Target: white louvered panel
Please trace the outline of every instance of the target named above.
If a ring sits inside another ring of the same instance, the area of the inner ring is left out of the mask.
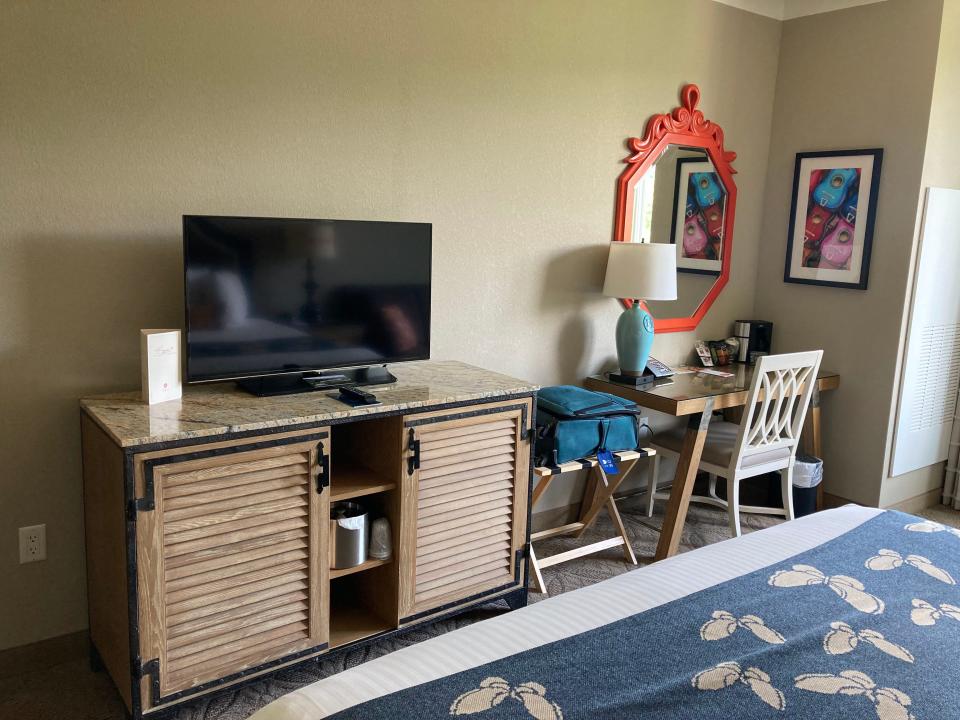
[[[917,388],[911,404],[910,431],[917,431],[952,423],[957,401],[958,380],[960,380],[960,324],[927,326],[922,332],[917,369],[916,383]]]
[[[159,532],[162,538],[164,637],[161,683],[162,694],[175,692],[279,657],[310,638],[310,584],[316,581],[310,562],[310,494],[312,490],[309,452],[291,452],[276,457],[229,462],[212,467],[167,475],[160,490],[162,514]]]
[[[517,420],[497,418],[460,427],[423,431],[419,434],[421,458],[418,493],[415,601],[419,607],[441,598],[445,600],[458,595],[465,597],[486,588],[508,583],[513,579],[512,537],[516,464]]]
[[[955,282],[960,262],[960,191],[929,187],[926,196],[918,262],[913,280],[913,293],[909,310],[909,321],[899,393],[894,444],[890,473],[895,476],[946,460],[956,404],[960,371],[960,283]]]

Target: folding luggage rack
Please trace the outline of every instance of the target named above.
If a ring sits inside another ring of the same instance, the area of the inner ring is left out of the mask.
[[[541,570],[545,568],[607,549],[622,546],[625,559],[636,566],[637,561],[615,502],[614,494],[640,459],[655,455],[656,451],[650,447],[635,450],[618,451],[611,453],[620,465],[618,474],[609,475],[602,469],[595,455],[556,465],[534,467],[534,476],[538,479],[533,491],[531,503],[533,508],[555,477],[571,472],[585,470],[590,472],[581,507],[578,521],[564,525],[532,533],[529,557],[534,590],[541,593],[547,593]],[[562,535],[573,534],[578,538],[593,524],[605,506],[618,533],[613,537],[543,558],[537,558],[532,542]]]

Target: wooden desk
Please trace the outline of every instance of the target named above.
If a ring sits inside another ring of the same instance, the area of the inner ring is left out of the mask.
[[[605,376],[597,375],[586,378],[584,385],[589,389],[606,392],[632,400],[639,405],[670,415],[687,417],[688,421],[682,449],[670,495],[663,526],[654,559],[660,560],[675,554],[678,548],[712,412],[716,410],[735,409],[746,404],[754,367],[740,364],[719,368],[734,375],[729,377],[700,373],[676,375],[640,389],[636,389],[609,381]],[[840,378],[837,373],[821,370],[818,375],[816,387],[812,398],[803,439],[805,451],[821,458],[821,438],[819,393],[839,387]],[[822,505],[823,483],[818,490],[818,510]]]

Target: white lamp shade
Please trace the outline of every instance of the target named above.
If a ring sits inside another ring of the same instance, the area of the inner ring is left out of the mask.
[[[672,244],[654,243],[612,242],[610,245],[603,292],[607,296],[619,298],[650,300],[677,300],[677,292],[676,247]]]

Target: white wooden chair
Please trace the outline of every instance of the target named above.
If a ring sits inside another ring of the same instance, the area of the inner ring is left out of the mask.
[[[699,467],[709,473],[708,496],[692,496],[691,501],[727,508],[732,536],[741,536],[740,512],[783,515],[788,519],[794,519],[792,495],[792,477],[798,443],[815,385],[823,350],[760,357],[756,367],[740,423],[712,422],[709,427]],[[783,509],[739,505],[739,482],[743,479],[775,471],[780,471]],[[657,452],[650,464],[647,503],[648,516],[653,514],[654,500],[668,498],[667,493],[656,493],[660,455],[678,458],[683,444],[683,429],[657,435],[651,444]],[[717,475],[727,479],[727,501],[716,495]]]

